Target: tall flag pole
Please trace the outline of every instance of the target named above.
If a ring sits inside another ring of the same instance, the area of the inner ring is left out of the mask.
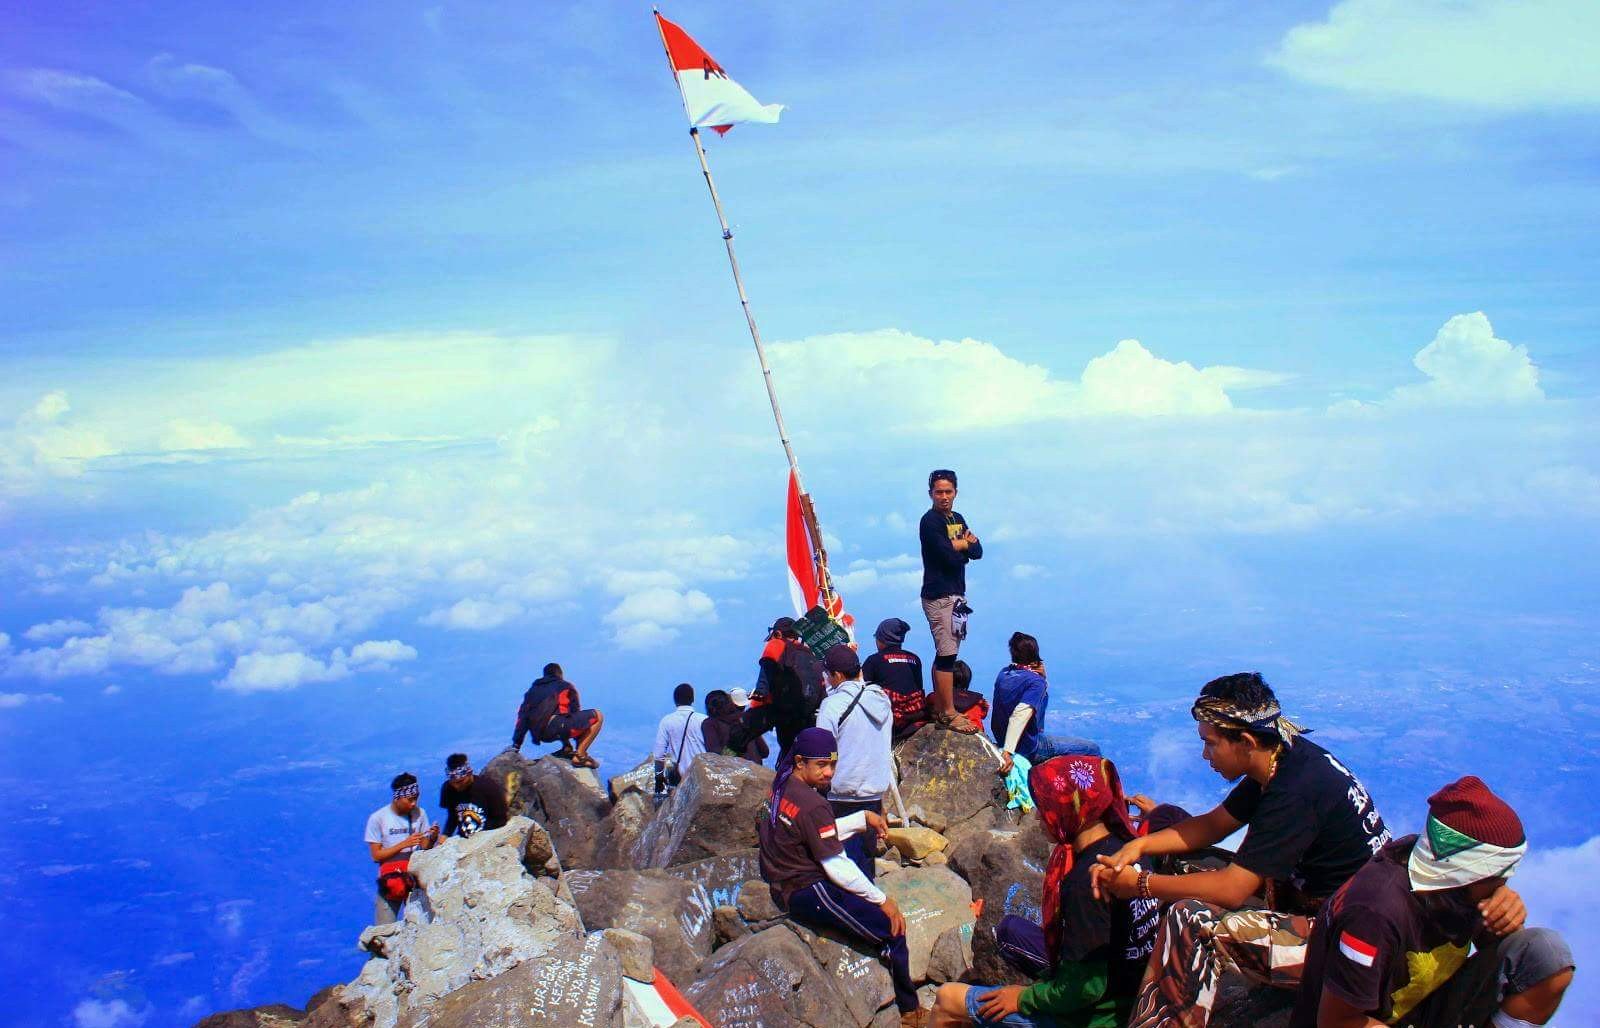
[[[805,492],[762,339],[744,285],[731,231],[700,136],[700,129],[705,126],[724,136],[737,122],[777,123],[783,105],[761,105],[680,27],[664,18],[656,9],[654,13],[662,44],[690,125],[690,136],[716,213],[741,307],[755,348],[773,415],[790,469],[790,481],[786,509],[786,544],[791,592],[798,614],[819,605],[849,628],[853,623],[832,583],[822,534],[811,497]]]

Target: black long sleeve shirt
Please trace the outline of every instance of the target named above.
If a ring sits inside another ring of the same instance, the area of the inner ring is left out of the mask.
[[[983,552],[981,544],[975,542],[964,551],[955,550],[953,540],[969,529],[961,513],[952,510],[947,516],[931,508],[920,518],[919,531],[924,571],[921,595],[923,599],[936,599],[944,597],[965,595],[965,568],[968,561],[981,559]]]

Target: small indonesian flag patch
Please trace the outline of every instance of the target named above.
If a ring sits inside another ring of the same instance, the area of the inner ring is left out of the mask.
[[[1377,951],[1376,947],[1358,938],[1347,931],[1340,934],[1339,941],[1339,948],[1342,955],[1353,962],[1365,967],[1372,967]]]
[[[837,832],[835,823],[831,822],[819,829],[819,837],[823,839],[836,838]]]

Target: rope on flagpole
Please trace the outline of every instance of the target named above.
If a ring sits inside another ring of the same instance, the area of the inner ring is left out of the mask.
[[[658,9],[652,8],[669,68],[691,127],[689,131],[718,220],[737,292],[762,373],[764,383],[784,451],[800,493],[802,512],[811,539],[818,575],[819,599],[825,607],[833,592],[827,557],[820,526],[810,497],[805,488],[777,395],[773,375],[745,287],[733,242],[734,237],[717,190],[698,129],[694,124],[661,23]]]

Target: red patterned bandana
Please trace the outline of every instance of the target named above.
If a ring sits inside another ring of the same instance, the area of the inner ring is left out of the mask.
[[[1132,839],[1136,833],[1127,815],[1127,805],[1116,768],[1110,761],[1097,757],[1071,755],[1053,758],[1031,768],[1028,783],[1045,830],[1056,844],[1046,870],[1043,888],[1043,923],[1048,957],[1052,970],[1056,967],[1062,939],[1060,915],[1061,885],[1074,863],[1073,839],[1088,826],[1101,821],[1120,838]]]

